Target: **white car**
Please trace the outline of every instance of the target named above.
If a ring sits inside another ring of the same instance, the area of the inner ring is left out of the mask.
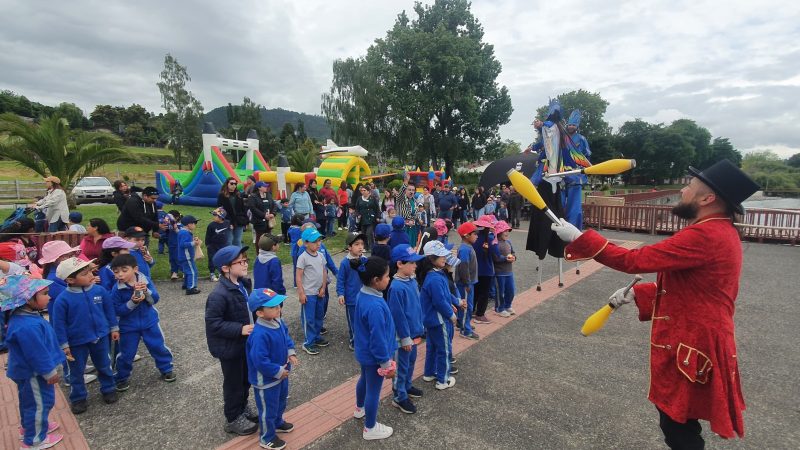
[[[114,187],[108,179],[104,177],[84,177],[78,181],[72,191],[74,197],[77,204],[93,202],[113,202]]]

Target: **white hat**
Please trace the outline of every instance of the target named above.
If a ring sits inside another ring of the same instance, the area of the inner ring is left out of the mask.
[[[61,279],[64,280],[71,275],[76,272],[90,265],[95,261],[93,259],[89,261],[85,261],[75,257],[71,257],[61,262],[58,266],[56,270],[56,276]]]
[[[423,252],[425,256],[438,256],[436,257],[445,256],[449,256],[451,253],[445,244],[437,240],[433,240],[428,242],[424,245]]]

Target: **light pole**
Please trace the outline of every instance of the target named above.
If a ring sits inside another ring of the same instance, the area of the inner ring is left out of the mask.
[[[231,123],[231,127],[235,132],[235,138],[238,142],[238,131],[241,127],[241,125],[236,123],[232,124]],[[239,160],[239,149],[237,145],[236,150],[236,161],[238,164]]]

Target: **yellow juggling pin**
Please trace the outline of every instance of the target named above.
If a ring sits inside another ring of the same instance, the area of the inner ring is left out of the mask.
[[[507,173],[508,178],[517,191],[537,208],[541,210],[556,224],[560,224],[558,217],[550,210],[539,193],[531,181],[521,173],[514,169],[510,169]]]
[[[610,303],[604,306],[587,318],[580,331],[583,336],[588,336],[600,330],[606,323],[610,315],[614,310],[614,306]],[[638,282],[644,278],[637,274],[634,279],[627,285],[624,293],[626,294]]]
[[[615,175],[632,169],[636,167],[636,163],[635,159],[613,159],[584,168],[544,175],[546,177],[562,176],[574,174],[601,175]]]

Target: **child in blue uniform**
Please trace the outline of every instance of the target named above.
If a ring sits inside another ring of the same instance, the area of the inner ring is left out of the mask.
[[[319,347],[328,345],[328,342],[321,338],[320,334],[324,317],[324,299],[327,283],[327,270],[325,257],[320,251],[322,235],[314,228],[307,228],[301,235],[305,249],[303,253],[299,255],[297,261],[296,278],[298,282],[297,290],[299,301],[302,306],[301,317],[305,338],[302,349],[311,356],[319,353]]]
[[[392,220],[391,224],[392,228],[388,245],[393,249],[398,245],[403,244],[410,244],[409,238],[405,228],[405,222],[404,218],[400,216],[395,216]]]
[[[138,272],[137,261],[132,255],[121,254],[111,261],[111,268],[115,275],[117,282],[112,289],[111,296],[119,321],[120,334],[119,353],[116,357],[116,390],[121,393],[129,388],[129,378],[132,371],[132,364],[141,339],[153,358],[163,381],[173,382],[176,378],[173,372],[173,356],[170,350],[165,344],[163,333],[160,326],[158,312],[154,305],[159,301],[160,297],[150,279]]]
[[[422,391],[412,386],[412,381],[417,353],[416,347],[425,331],[423,326],[422,313],[417,282],[414,278],[416,269],[416,262],[425,257],[420,255],[409,244],[400,244],[392,250],[392,263],[398,268],[389,288],[388,301],[388,306],[392,314],[398,347],[394,357],[397,364],[397,375],[393,381],[393,387],[394,395],[392,404],[405,413],[412,414],[416,412],[416,407],[408,397],[418,398],[422,396]]]
[[[291,244],[290,253],[293,263],[293,283],[294,287],[297,287],[296,271],[297,267],[297,259],[302,252],[300,243],[302,231],[301,227],[303,224],[304,216],[300,214],[295,214],[291,220],[291,225],[288,230],[288,237]]]
[[[256,260],[254,264],[253,275],[253,289],[263,289],[268,288],[282,295],[286,295],[286,290],[284,286],[281,262],[276,254],[279,248],[279,239],[269,234],[263,234],[258,242],[259,252]]]
[[[112,289],[115,282],[115,278],[113,272],[110,267],[110,263],[114,258],[120,254],[128,254],[132,248],[137,245],[120,237],[114,236],[105,239],[102,245],[102,253],[97,262],[98,270],[98,274],[100,278],[100,285],[108,291]]]
[[[222,276],[208,297],[205,310],[205,326],[208,349],[213,357],[219,359],[223,376],[223,387],[224,413],[226,421],[225,432],[246,435],[255,433],[258,428],[255,422],[258,418],[258,414],[250,408],[247,401],[250,387],[245,347],[247,339],[254,329],[253,318],[248,308],[247,300],[251,291],[251,283],[247,276],[248,270],[247,247],[231,246],[224,247],[217,252],[213,260],[215,265],[221,272]]]
[[[278,450],[283,449],[286,445],[285,441],[277,437],[276,433],[287,433],[292,431],[294,426],[283,419],[289,388],[288,377],[293,366],[298,365],[294,344],[281,317],[281,304],[287,297],[269,289],[254,289],[248,299],[249,310],[255,313],[257,317],[253,331],[247,341],[246,347],[249,382],[253,387],[258,413],[258,423],[260,430],[259,445],[264,448]]]
[[[178,234],[178,261],[184,273],[184,280],[183,285],[186,295],[192,295],[200,293],[200,289],[197,286],[198,273],[195,258],[195,247],[200,244],[200,239],[194,236],[193,232],[196,228],[198,219],[191,215],[186,215],[180,220],[183,227]]]
[[[140,267],[140,272],[149,278],[151,277],[150,268],[155,265],[155,260],[151,255],[147,246],[146,243],[147,232],[140,227],[136,226],[137,227],[129,227],[125,232],[125,239],[135,244],[135,246],[129,250],[129,253],[135,257]],[[106,289],[110,291],[110,287]]]
[[[357,271],[363,284],[356,303],[354,323],[355,357],[361,366],[361,375],[356,386],[356,407],[353,417],[364,418],[364,427],[361,436],[366,440],[384,439],[392,436],[393,428],[377,422],[377,416],[381,389],[384,378],[393,378],[396,373],[396,362],[391,360],[396,348],[396,333],[390,310],[383,298],[382,291],[386,289],[389,283],[389,271],[388,262],[382,258],[373,256],[364,261],[357,259],[350,260],[351,267]]]
[[[117,319],[109,293],[101,286],[95,284],[91,262],[83,261],[73,257],[61,262],[57,269],[57,276],[66,282],[68,286],[56,300],[53,325],[55,329],[59,344],[66,355],[70,368],[70,392],[69,396],[71,411],[75,414],[80,414],[86,411],[88,407],[86,389],[83,376],[87,358],[91,357],[101,385],[100,390],[106,403],[116,403],[117,397],[109,354],[109,335],[113,341],[119,341],[119,329],[117,325]]]
[[[160,200],[155,202],[157,218],[159,224],[168,224],[168,218],[167,220],[168,213],[163,209],[164,205]],[[166,247],[168,251],[168,235],[167,231],[162,231],[158,240],[158,254],[163,255]]]
[[[62,440],[63,435],[52,433],[60,427],[58,423],[48,421],[48,416],[55,403],[55,385],[59,380],[57,369],[65,360],[65,354],[60,350],[54,330],[41,316],[41,311],[46,308],[49,300],[48,287],[52,282],[48,280],[37,280],[25,275],[14,275],[3,279],[3,284],[0,288],[0,294],[4,299],[2,303],[2,311],[12,311],[9,322],[6,343],[9,349],[7,377],[17,383],[20,414],[22,449],[52,447]]]
[[[475,340],[479,339],[479,335],[473,331],[471,322],[474,306],[474,287],[478,280],[477,258],[473,246],[472,246],[477,239],[477,227],[471,222],[464,222],[457,230],[462,240],[461,244],[458,250],[457,256],[461,263],[457,266],[455,276],[456,285],[458,292],[460,298],[465,299],[467,304],[466,308],[458,311],[458,321],[461,336],[470,339]]]
[[[371,251],[371,256],[378,256],[387,261],[391,261],[391,249],[388,243],[392,230],[392,226],[382,223],[375,226],[374,232],[375,238],[375,243]]]
[[[231,233],[231,225],[230,221],[226,220],[226,211],[221,207],[211,211],[212,219],[206,229],[205,241],[207,253],[208,267],[211,281],[218,282],[217,269],[213,263],[213,256],[218,250],[226,246]]]
[[[497,242],[498,253],[493,256],[494,261],[495,277],[497,285],[497,293],[495,305],[495,311],[502,317],[509,317],[515,313],[512,307],[512,303],[515,295],[515,283],[513,271],[513,263],[517,259],[510,240],[510,232],[511,228],[505,221],[501,220],[495,226],[495,230],[497,237]]]
[[[280,201],[281,227],[281,234],[283,239],[283,243],[289,243],[288,229],[291,225],[292,217],[292,211],[289,207],[289,200],[285,198]]]
[[[350,260],[366,259],[362,256],[366,239],[366,236],[362,233],[354,232],[356,233],[349,233],[346,239],[346,244],[348,252],[343,259],[338,271],[336,289],[339,304],[345,306],[349,337],[349,346],[350,350],[354,350],[353,337],[353,321],[357,297],[363,285],[357,271],[352,268],[350,264]]]
[[[181,271],[180,266],[177,259],[178,255],[177,239],[180,226],[181,213],[176,210],[170,210],[165,219],[165,223],[167,226],[165,233],[167,237],[171,278],[172,281],[176,281],[179,277],[178,273]]]
[[[423,314],[423,323],[426,329],[426,355],[423,381],[437,381],[435,387],[438,391],[452,387],[455,383],[455,378],[450,376],[452,356],[449,351],[449,334],[446,320],[454,325],[457,321],[457,308],[453,306],[445,269],[447,257],[452,255],[449,249],[438,240],[433,240],[424,245],[424,253],[432,267],[425,278],[420,293],[420,298]]]

